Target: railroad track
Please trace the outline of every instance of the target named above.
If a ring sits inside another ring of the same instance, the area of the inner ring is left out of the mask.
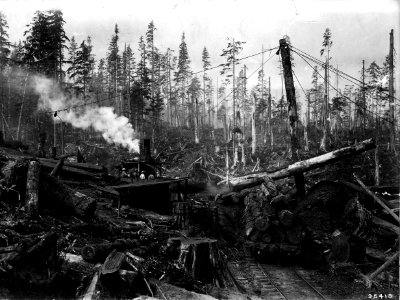
[[[331,291],[327,291],[308,271],[297,267],[287,267],[275,265],[261,264],[251,259],[246,259],[245,261],[241,261],[234,264],[230,264],[231,271],[238,285],[239,290],[246,291],[246,294],[255,295],[259,299],[284,300],[329,300],[340,299],[339,295],[334,295]]]

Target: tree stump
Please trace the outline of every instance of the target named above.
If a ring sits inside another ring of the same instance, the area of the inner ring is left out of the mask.
[[[31,161],[29,164],[27,176],[26,197],[25,207],[30,217],[38,217],[39,195],[39,191],[40,167],[40,163],[37,161]]]
[[[219,257],[218,253],[217,240],[206,238],[193,238],[178,237],[174,238],[169,238],[168,243],[169,247],[176,249],[171,249],[175,254],[179,253],[178,262],[196,279],[204,283],[215,283],[217,279],[217,272]]]

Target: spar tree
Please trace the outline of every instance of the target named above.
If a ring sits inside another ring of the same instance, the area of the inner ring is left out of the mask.
[[[323,35],[323,41],[322,45],[323,47],[320,52],[321,56],[325,53],[325,63],[324,67],[325,71],[325,79],[324,77],[325,85],[325,91],[324,98],[322,104],[322,110],[321,114],[322,120],[322,126],[323,134],[320,145],[320,150],[327,152],[327,144],[329,125],[328,121],[329,119],[329,66],[331,57],[330,56],[330,49],[332,45],[332,41],[331,39],[332,35],[330,29],[327,27]]]

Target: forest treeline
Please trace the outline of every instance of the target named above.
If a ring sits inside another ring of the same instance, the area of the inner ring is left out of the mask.
[[[40,132],[46,132],[48,140],[52,140],[53,134],[57,132],[70,142],[76,141],[77,130],[66,124],[53,131],[53,118],[57,118],[57,112],[37,110],[38,97],[31,84],[32,75],[40,74],[57,81],[67,95],[78,98],[89,107],[93,105],[112,106],[117,114],[128,118],[139,138],[155,136],[168,128],[188,129],[193,131],[193,139],[197,144],[203,136],[214,137],[214,129],[223,129],[225,142],[229,140],[233,133],[239,133],[239,143],[245,141],[244,137],[253,137],[253,154],[257,145],[254,141],[273,146],[280,132],[287,130],[287,107],[283,91],[281,97],[272,97],[269,75],[264,70],[264,53],[272,49],[262,51],[262,62],[256,73],[258,79],[256,85],[249,87],[248,78],[253,75],[247,69],[245,60],[237,60],[246,42],[228,39],[226,48],[221,50],[221,56],[225,62],[219,66],[220,76],[217,81],[211,78],[209,69],[214,68],[206,44],[201,52],[202,70],[192,70],[185,33],[183,33],[177,49],[162,49],[157,46],[156,25],[152,20],[136,45],[120,43],[120,27],[111,28],[107,54],[102,59],[93,55],[93,37],[89,36],[82,41],[67,35],[64,29],[66,23],[60,10],[36,11],[22,41],[12,42],[8,35],[8,26],[6,16],[0,12],[0,61],[1,129],[7,139],[21,140],[27,143],[37,143]],[[320,149],[327,150],[328,137],[335,138],[343,132],[386,130],[390,131],[395,120],[391,113],[389,89],[390,65],[390,55],[382,59],[382,65],[374,61],[360,69],[360,78],[354,78],[342,89],[334,82],[343,74],[327,71],[332,67],[330,61],[334,55],[332,33],[327,28],[321,39],[321,58],[325,59],[326,64],[310,59],[313,71],[310,77],[311,89],[296,88],[296,97],[303,93],[306,100],[300,124],[299,133],[305,140],[306,149],[310,143],[308,139],[312,137]],[[90,130],[85,130],[83,136],[88,138],[97,136]],[[294,50],[293,61],[297,60],[302,53]],[[84,105],[65,109],[86,109]],[[277,72],[283,73],[281,66]],[[309,59],[303,52],[303,58]]]

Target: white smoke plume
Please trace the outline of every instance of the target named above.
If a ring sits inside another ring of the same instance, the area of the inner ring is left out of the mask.
[[[69,96],[63,93],[57,83],[48,78],[40,76],[34,76],[32,82],[35,92],[39,95],[38,110],[47,111],[56,111],[61,110],[58,114],[63,121],[69,123],[75,128],[86,129],[91,127],[96,131],[102,133],[103,138],[109,143],[114,143],[129,149],[130,152],[135,152],[139,153],[139,140],[135,138],[135,133],[128,119],[124,116],[119,116],[114,113],[114,107],[99,106],[96,104],[92,104],[67,110],[63,109],[73,106],[78,106],[85,103],[80,99]],[[89,102],[94,101],[89,99]]]

